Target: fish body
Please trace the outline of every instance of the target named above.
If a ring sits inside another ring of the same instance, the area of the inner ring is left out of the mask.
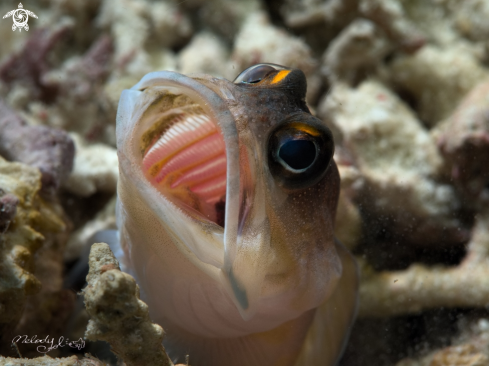
[[[174,360],[183,360],[188,353],[191,365],[334,365],[341,353],[356,311],[358,275],[352,256],[333,238],[334,220],[339,192],[339,174],[333,159],[334,145],[331,133],[324,123],[310,114],[305,102],[306,80],[301,71],[270,64],[260,64],[244,71],[234,82],[206,75],[187,76],[167,71],[150,73],[131,89],[122,93],[117,116],[117,141],[120,169],[117,215],[124,267],[135,275],[154,321],[162,325],[166,331],[165,346]]]

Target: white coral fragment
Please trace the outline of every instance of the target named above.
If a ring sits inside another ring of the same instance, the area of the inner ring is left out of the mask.
[[[218,36],[208,32],[202,32],[193,37],[192,41],[179,53],[179,72],[184,74],[199,73],[204,73],[215,76],[225,76],[228,67],[227,62],[229,55],[229,51],[223,41]]]
[[[285,65],[288,67],[301,69],[306,74],[308,85],[308,100],[314,100],[319,92],[320,82],[319,75],[315,71],[317,70],[318,62],[313,56],[310,47],[301,39],[289,34],[285,30],[272,25],[268,17],[263,12],[257,12],[249,15],[235,39],[235,45],[231,58],[234,62],[236,70],[236,74],[240,71],[254,64],[264,62]]]
[[[299,68],[308,75],[315,67],[317,62],[313,59],[310,48],[305,42],[298,38],[288,34],[285,30],[273,26],[265,14],[258,12],[250,15],[246,20],[236,39],[234,51],[232,56],[239,64],[238,69],[240,70],[259,62],[270,62],[297,68]]]
[[[64,184],[64,188],[77,195],[85,197],[89,196],[99,191],[110,192],[115,192],[118,178],[118,161],[116,149],[103,144],[97,144],[89,145],[78,135],[72,132],[71,136],[75,142],[76,152],[73,170],[70,176]]]
[[[336,84],[320,105],[319,115],[331,120],[341,137],[343,145],[350,150],[355,162],[367,182],[360,190],[358,201],[362,204],[363,210],[371,215],[390,219],[394,221],[393,230],[412,231],[411,240],[424,240],[428,242],[436,242],[446,229],[456,230],[457,222],[451,218],[451,212],[457,208],[458,201],[451,186],[438,183],[436,179],[441,167],[441,157],[431,137],[407,106],[391,92],[376,81],[366,81],[355,90],[343,84]],[[425,236],[428,231],[433,237]]]
[[[134,83],[146,73],[159,69],[174,69],[173,53],[168,48],[184,38],[189,36],[191,32],[190,25],[183,14],[179,13],[175,6],[165,3],[155,3],[144,0],[125,0],[121,1],[105,0],[102,5],[101,11],[98,17],[98,25],[109,29],[115,41],[115,63],[118,67],[114,70],[114,74],[129,74],[135,77]],[[148,48],[149,40],[153,37],[159,38],[160,46]],[[172,59],[169,63],[168,58]]]
[[[460,46],[455,46],[444,48],[440,48],[433,45],[428,45],[414,55],[401,57],[395,60],[389,68],[390,78],[396,87],[413,95],[416,102],[419,115],[424,122],[432,126],[449,116],[467,93],[482,80],[488,77],[489,73],[479,62],[473,53],[467,48]]]
[[[389,51],[389,45],[382,31],[371,21],[364,19],[357,19],[342,31],[329,45],[323,56],[323,72],[327,74],[331,79],[343,79],[349,82],[354,82],[358,76],[359,73],[373,71],[380,61]]]
[[[359,316],[366,316],[383,317],[409,313],[416,313],[424,310],[445,307],[487,307],[489,303],[489,217],[488,213],[482,213],[479,217],[473,232],[472,238],[468,245],[468,252],[461,264],[454,267],[438,266],[432,267],[416,264],[411,265],[407,270],[375,273],[365,266],[362,270],[362,280],[360,288],[360,303]]]

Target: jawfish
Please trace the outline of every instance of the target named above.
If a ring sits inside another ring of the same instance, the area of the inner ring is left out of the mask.
[[[117,214],[122,265],[136,277],[153,320],[164,327],[166,334],[164,344],[172,360],[181,362],[188,355],[192,366],[335,365],[341,355],[356,312],[358,279],[357,268],[352,255],[333,237],[334,221],[339,192],[339,174],[333,158],[334,144],[332,133],[323,122],[311,114],[305,102],[306,79],[302,71],[273,64],[258,64],[243,71],[233,82],[208,75],[187,76],[167,71],[149,73],[131,89],[123,91],[117,113],[117,145],[120,167]]]

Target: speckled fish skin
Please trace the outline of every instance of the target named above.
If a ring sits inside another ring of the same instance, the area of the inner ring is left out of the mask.
[[[165,345],[172,358],[182,360],[188,354],[192,365],[234,366],[241,365],[334,365],[341,354],[356,311],[358,274],[353,258],[334,238],[333,227],[339,192],[339,174],[333,160],[307,184],[284,185],[286,180],[270,170],[270,138],[282,125],[296,121],[328,135],[329,131],[324,123],[311,115],[305,103],[306,81],[301,70],[289,70],[277,83],[272,80],[279,70],[258,83],[236,83],[206,75],[188,76],[166,71],[150,73],[131,89],[122,93],[117,116],[117,138],[120,172],[118,187],[118,222],[123,257],[119,258],[127,270],[134,274],[142,289],[142,297],[148,303],[153,320],[162,325],[166,332]],[[168,108],[181,108],[182,104],[175,104],[182,95],[200,107],[209,118],[216,121],[224,140],[227,160],[227,171],[224,228],[169,199],[149,180],[142,167],[145,133]]]

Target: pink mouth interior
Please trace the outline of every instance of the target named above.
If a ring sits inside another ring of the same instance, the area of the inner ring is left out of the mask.
[[[203,114],[196,115],[187,113],[182,113],[175,117],[170,124],[169,128],[152,143],[143,158],[143,167],[152,183],[158,187],[160,191],[175,202],[194,209],[207,219],[219,225],[224,227],[224,207],[226,191],[226,153],[223,137],[215,121]]]

